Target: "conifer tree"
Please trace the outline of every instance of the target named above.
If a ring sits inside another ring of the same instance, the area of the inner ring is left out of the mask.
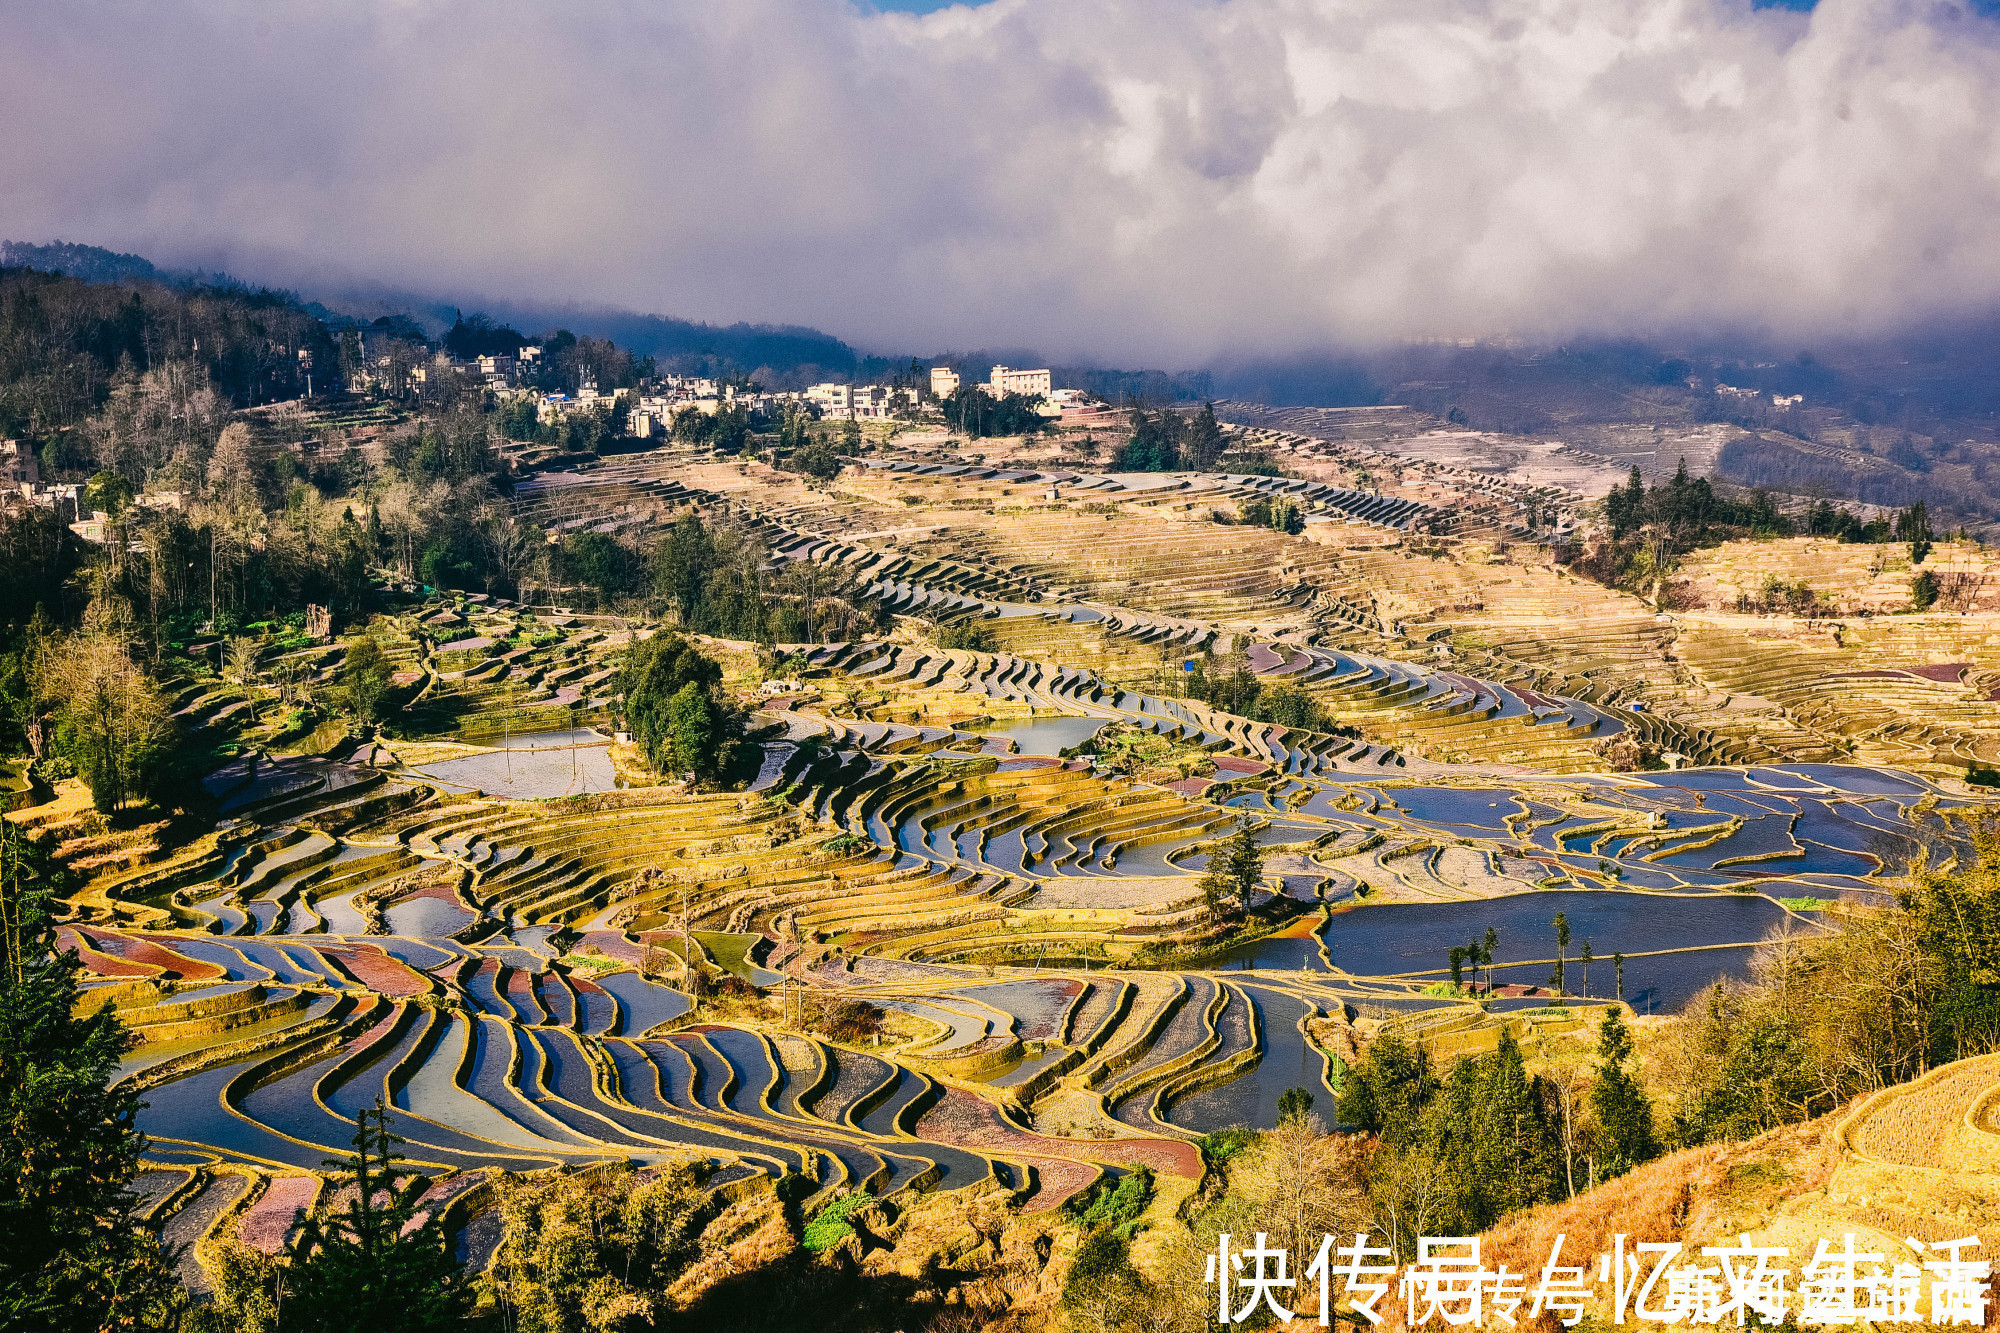
[[[1418,1136],[1423,1112],[1438,1089],[1426,1051],[1392,1030],[1371,1043],[1361,1061],[1348,1071],[1342,1082],[1337,1102],[1338,1120],[1361,1131],[1380,1134],[1389,1147]]]
[[[1559,997],[1564,993],[1565,977],[1565,952],[1570,942],[1571,934],[1569,922],[1565,913],[1558,912],[1553,919],[1553,923],[1557,946],[1557,958],[1551,980],[1551,990]]]
[[[1257,843],[1250,828],[1246,825],[1237,831],[1226,843],[1226,868],[1240,906],[1247,910],[1263,879],[1263,850]]]
[[[413,1172],[398,1182],[394,1145],[402,1141],[389,1132],[389,1111],[379,1103],[359,1115],[355,1156],[347,1160],[352,1194],[343,1212],[309,1220],[290,1246],[284,1299],[279,1304],[282,1333],[406,1333],[452,1327],[470,1311],[472,1296],[439,1217],[433,1211],[418,1222],[419,1203],[431,1182]]]
[[[104,1328],[160,1327],[178,1301],[178,1284],[154,1233],[137,1223],[130,1185],[146,1142],[133,1125],[139,1098],[112,1085],[127,1033],[109,1006],[84,1016],[77,1013],[79,963],[73,951],[58,952],[52,908],[61,872],[45,852],[13,825],[0,822],[0,1239],[0,1328],[85,1333]]]
[[[1620,1174],[1657,1156],[1660,1150],[1654,1128],[1651,1102],[1626,1068],[1634,1048],[1631,1032],[1622,1019],[1620,1006],[1607,1006],[1598,1042],[1599,1069],[1589,1097],[1597,1120],[1600,1149],[1597,1166],[1598,1179]]]

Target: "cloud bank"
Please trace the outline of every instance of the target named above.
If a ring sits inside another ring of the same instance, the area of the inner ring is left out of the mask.
[[[598,302],[701,319],[805,322],[882,349],[1007,344],[1165,364],[1407,339],[1749,328],[1798,337],[1862,333],[2000,306],[2000,29],[1952,0],[1824,0],[1810,16],[1728,0],[999,0],[918,17],[874,13],[834,0],[149,0],[144,4],[16,0],[0,10],[0,232],[20,240],[58,236],[310,287],[366,280],[449,295]]]

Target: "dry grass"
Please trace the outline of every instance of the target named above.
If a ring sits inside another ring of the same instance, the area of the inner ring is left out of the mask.
[[[1881,1160],[1934,1169],[1954,1170],[1966,1167],[1959,1129],[1970,1103],[2000,1081],[2000,1055],[1968,1062],[1937,1074],[1887,1098],[1871,1110],[1850,1136],[1856,1151]]]

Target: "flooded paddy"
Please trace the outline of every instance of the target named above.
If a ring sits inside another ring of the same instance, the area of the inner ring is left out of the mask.
[[[1173,1103],[1163,1114],[1171,1123],[1203,1133],[1236,1126],[1267,1130],[1277,1124],[1279,1098],[1290,1088],[1303,1087],[1314,1096],[1314,1111],[1329,1125],[1334,1119],[1331,1098],[1321,1081],[1326,1059],[1305,1040],[1298,1024],[1313,1008],[1300,999],[1265,987],[1247,986],[1242,989],[1256,1012],[1265,1052],[1256,1065],[1232,1081],[1196,1092]]]
[[[975,735],[1012,740],[1020,754],[1058,757],[1067,756],[1093,737],[1108,724],[1104,718],[1057,716],[1030,719],[970,729]]]
[[[476,791],[507,799],[542,799],[613,790],[618,784],[609,753],[610,738],[587,728],[512,735],[488,752],[433,762],[414,771],[452,791]]]
[[[1325,972],[1319,949],[1323,941],[1336,969],[1358,976],[1416,975],[1423,982],[1447,979],[1450,950],[1496,932],[1494,984],[1548,985],[1556,950],[1553,916],[1566,914],[1572,935],[1565,972],[1566,990],[1577,994],[1584,980],[1578,953],[1587,939],[1596,957],[1589,974],[1593,995],[1610,996],[1616,987],[1612,954],[1625,952],[1625,998],[1639,1008],[1672,1009],[1719,977],[1747,978],[1751,949],[1775,930],[1813,928],[1761,894],[1665,895],[1616,890],[1592,891],[1554,890],[1451,903],[1363,905],[1334,911],[1325,927],[1309,935],[1304,924],[1226,953],[1221,967]]]

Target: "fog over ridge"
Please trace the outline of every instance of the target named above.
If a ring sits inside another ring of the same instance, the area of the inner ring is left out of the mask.
[[[607,0],[556,6],[520,0],[161,0],[130,7],[23,0],[2,11],[0,231],[19,239],[66,238],[308,287],[364,282],[537,301],[601,303],[698,319],[805,323],[882,348],[1026,344],[1063,354],[1174,364],[1429,337],[1557,336],[1738,326],[1800,337],[1866,333],[2000,308],[2000,25],[1948,0],[1824,0],[1810,16],[1720,0],[1007,0],[919,17],[864,12],[838,0]]]

